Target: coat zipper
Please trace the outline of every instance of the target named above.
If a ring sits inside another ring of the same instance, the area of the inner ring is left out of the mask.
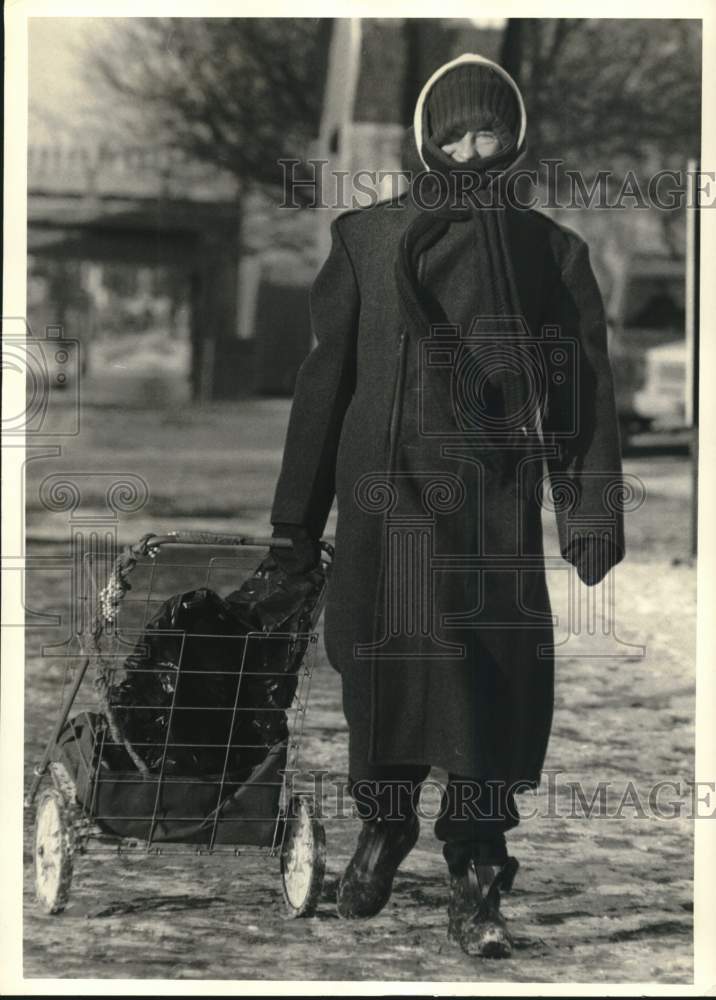
[[[394,381],[389,424],[388,447],[388,463],[385,476],[389,480],[395,470],[399,424],[402,411],[402,400],[404,381],[407,335],[407,329],[403,326],[400,336],[397,354],[397,366]],[[377,667],[375,656],[371,656],[369,664],[370,701],[369,742],[369,760],[374,760],[377,754],[377,741],[378,723],[377,719],[378,687]],[[373,642],[377,642],[376,625],[380,613],[379,602],[381,595],[384,600],[384,592],[379,585],[376,589],[376,600],[373,611]],[[385,568],[386,554],[384,544],[380,550],[380,562],[378,576],[385,587]]]
[[[402,414],[404,386],[405,381],[407,350],[407,328],[402,326],[398,348],[397,369],[394,384],[389,426],[389,445],[388,474],[392,473],[395,469],[398,433],[400,421]],[[426,265],[425,252],[418,257],[417,276],[419,283],[423,281]]]
[[[398,434],[402,413],[406,366],[408,329],[404,325],[401,330],[397,354],[397,367],[394,381],[389,424],[389,443],[388,466],[386,474],[389,478],[396,469],[396,462]],[[370,660],[370,694],[369,752],[369,760],[374,760],[377,754],[378,712],[378,682],[376,661],[374,655]],[[385,586],[385,548],[381,546],[379,577]],[[418,281],[424,277],[425,257],[423,253],[418,264]],[[376,591],[376,602],[373,619],[374,631],[373,638],[375,642],[375,623],[378,613],[378,605],[377,600],[380,593],[380,586]]]
[[[402,413],[402,398],[403,394],[407,351],[406,350],[406,330],[404,326],[401,331],[398,349],[397,369],[394,384],[389,426],[389,440],[388,475],[395,471],[395,465],[399,424]]]

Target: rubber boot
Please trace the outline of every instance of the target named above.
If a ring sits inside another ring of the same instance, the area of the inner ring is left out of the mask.
[[[368,918],[380,912],[390,899],[395,872],[418,840],[420,824],[417,816],[413,814],[403,820],[387,820],[382,817],[363,822],[355,851],[339,883],[337,902],[339,916],[345,919]]]
[[[500,909],[500,890],[509,892],[519,865],[515,858],[510,858],[500,868],[469,861],[463,873],[451,874],[450,895],[448,909],[448,938],[461,946],[463,951],[470,956],[488,958],[507,958],[511,956],[514,943]]]

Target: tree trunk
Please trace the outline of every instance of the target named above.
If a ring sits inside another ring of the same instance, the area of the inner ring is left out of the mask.
[[[509,18],[505,28],[500,51],[500,62],[502,66],[513,78],[519,87],[521,80],[521,76],[523,53],[524,19],[516,18]]]
[[[402,123],[407,126],[412,123],[416,101],[423,86],[432,73],[451,58],[455,28],[445,24],[444,20],[431,18],[406,18],[403,23],[404,55],[405,55],[402,97]]]
[[[192,396],[198,402],[206,402],[219,398],[235,398],[241,394],[251,373],[238,369],[242,367],[237,360],[238,276],[240,236],[241,206],[237,201],[234,213],[221,225],[214,222],[211,227],[203,230],[197,242],[197,255],[191,281]]]

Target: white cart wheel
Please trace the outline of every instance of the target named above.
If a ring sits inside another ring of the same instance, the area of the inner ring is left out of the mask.
[[[52,778],[54,785],[61,794],[65,802],[74,806],[77,802],[77,788],[66,766],[60,762],[54,761],[49,764],[48,769]]]
[[[312,816],[307,799],[302,796],[295,796],[290,799],[287,815],[285,835],[281,855],[281,872],[284,898],[290,915],[294,917],[310,916],[314,913],[321,894],[325,873],[325,833],[322,824]]]
[[[36,812],[34,845],[36,896],[38,901],[47,914],[56,914],[63,910],[68,900],[73,872],[73,859],[74,837],[71,811],[60,793],[55,788],[45,790],[39,799]]]

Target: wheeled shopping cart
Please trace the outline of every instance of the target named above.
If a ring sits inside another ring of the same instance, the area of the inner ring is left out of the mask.
[[[290,540],[187,532],[148,535],[118,554],[90,551],[84,555],[78,614],[79,656],[68,663],[61,710],[28,794],[26,807],[36,806],[34,839],[36,896],[46,913],[60,913],[68,901],[76,855],[107,853],[180,854],[242,857],[256,852],[279,858],[284,899],[291,916],[311,915],[318,903],[325,871],[325,836],[313,796],[293,789],[317,643],[316,625],[322,609],[333,549],[322,541],[320,566],[299,578],[287,576],[265,548],[291,546]]]

